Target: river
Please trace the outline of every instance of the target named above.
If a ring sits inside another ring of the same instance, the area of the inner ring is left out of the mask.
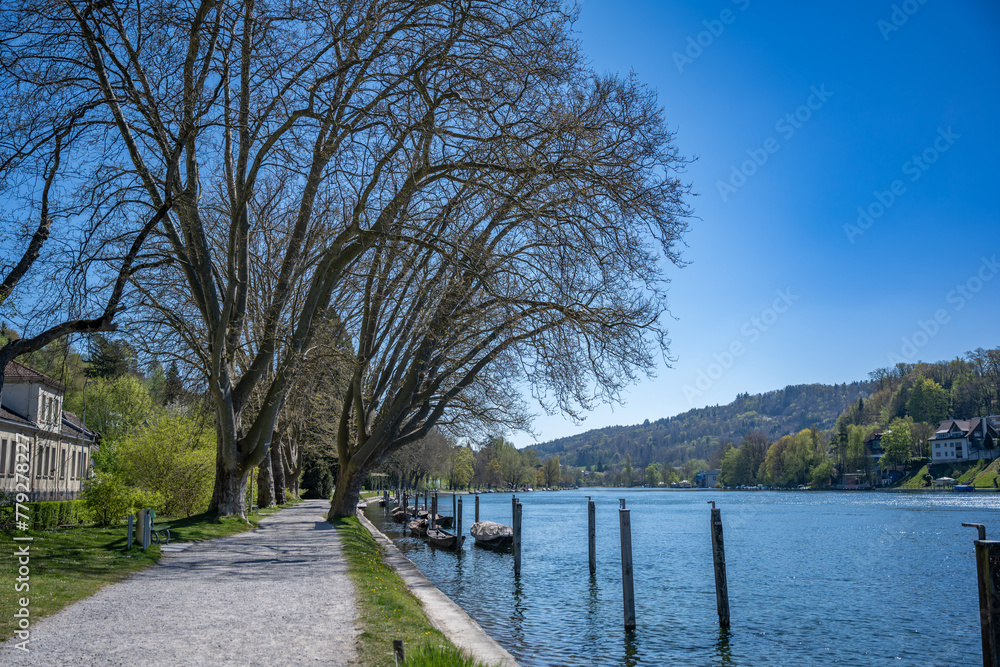
[[[566,665],[770,665],[843,664],[946,665],[981,662],[973,529],[961,527],[962,522],[985,523],[988,539],[1000,532],[1000,493],[691,491],[642,489],[582,489],[577,491],[520,493],[523,510],[522,573],[515,579],[512,557],[476,548],[469,536],[461,553],[437,551],[420,539],[405,537],[374,503],[366,513],[422,571],[526,667]],[[727,633],[718,628],[709,527],[709,500],[721,507],[724,527],[732,627]],[[618,510],[620,497],[631,511],[637,630],[624,632]],[[511,495],[481,494],[480,518],[511,525]],[[597,575],[591,578],[587,562],[587,494],[595,499],[597,510]],[[473,521],[473,496],[463,496],[465,535]],[[451,497],[441,494],[439,514],[451,514]]]

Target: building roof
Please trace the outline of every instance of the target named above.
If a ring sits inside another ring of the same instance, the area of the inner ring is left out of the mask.
[[[63,410],[62,415],[62,434],[67,437],[82,438],[93,441],[97,434],[84,426],[82,420],[74,414],[67,411]]]
[[[968,420],[947,420],[942,422],[931,439],[947,439],[954,426],[962,431],[962,437],[968,438],[974,431],[984,431],[983,425],[985,423],[986,433],[993,436],[996,436],[996,430],[985,418],[976,418]]]
[[[10,361],[5,368],[4,374],[5,378],[5,382],[38,382],[46,384],[63,392],[67,389],[65,385],[50,377],[15,361]]]
[[[34,423],[27,419],[26,417],[8,409],[7,407],[0,405],[0,419],[5,421],[12,422],[22,425],[31,427],[35,427]]]
[[[862,441],[866,444],[875,440],[880,440],[885,432],[885,428],[877,428],[869,435]]]

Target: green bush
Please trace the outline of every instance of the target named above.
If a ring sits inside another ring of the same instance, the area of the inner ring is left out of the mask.
[[[118,446],[119,469],[124,480],[136,487],[150,490],[163,495],[163,514],[170,516],[191,516],[205,511],[210,501],[215,479],[216,449],[214,429],[201,418],[182,416],[161,416],[146,427],[134,431]]]
[[[98,526],[109,526],[117,523],[130,514],[144,508],[151,508],[159,512],[165,502],[161,493],[150,492],[127,485],[122,479],[112,473],[99,473],[84,482],[83,503],[92,514],[95,522]]]

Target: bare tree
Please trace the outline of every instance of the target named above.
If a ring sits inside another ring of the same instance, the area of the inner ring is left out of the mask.
[[[324,2],[309,0],[203,0],[184,5],[28,0],[2,8],[6,49],[32,68],[23,92],[38,99],[84,100],[102,133],[89,154],[93,172],[104,176],[138,220],[158,220],[141,246],[157,267],[132,283],[140,309],[127,323],[188,356],[200,370],[217,417],[217,473],[212,505],[220,514],[244,514],[246,477],[265,455],[283,405],[317,328],[316,313],[332,312],[350,338],[351,383],[336,435],[342,473],[332,513],[346,512],[365,472],[393,450],[426,435],[436,424],[527,424],[516,388],[526,378],[546,407],[574,413],[616,393],[652,364],[657,346],[665,350],[663,260],[677,262],[674,246],[683,230],[685,188],[675,179],[679,160],[651,93],[634,81],[588,73],[569,30],[574,14],[559,2],[460,0]]]
[[[616,398],[621,388],[652,367],[657,350],[665,350],[663,268],[653,240],[667,259],[677,261],[673,245],[683,228],[682,186],[661,171],[679,166],[652,95],[633,82],[578,73],[527,106],[528,90],[508,105],[494,99],[507,120],[501,136],[486,139],[467,130],[460,138],[441,138],[441,151],[460,154],[468,167],[411,199],[409,208],[399,212],[398,237],[386,237],[370,250],[365,268],[337,299],[358,304],[349,310],[359,316],[347,327],[354,335],[356,362],[337,439],[340,470],[331,515],[350,513],[366,471],[393,450],[423,436],[437,424],[453,429],[470,424],[486,430],[527,425],[528,417],[518,400],[520,383],[526,379],[549,406],[574,415],[599,400]],[[428,96],[447,100],[452,91],[447,87]]]

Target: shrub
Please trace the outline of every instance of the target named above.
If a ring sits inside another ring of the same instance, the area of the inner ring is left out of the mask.
[[[118,523],[126,516],[134,513],[140,509],[148,507],[158,511],[162,509],[163,501],[162,494],[142,490],[128,485],[119,477],[110,473],[99,473],[84,482],[83,503],[92,514],[98,526],[108,526]]]
[[[191,515],[205,511],[210,501],[214,483],[216,457],[214,431],[200,418],[183,416],[161,416],[147,427],[135,431],[118,446],[119,468],[124,479],[131,485],[156,492],[163,496],[163,513],[168,516]]]

